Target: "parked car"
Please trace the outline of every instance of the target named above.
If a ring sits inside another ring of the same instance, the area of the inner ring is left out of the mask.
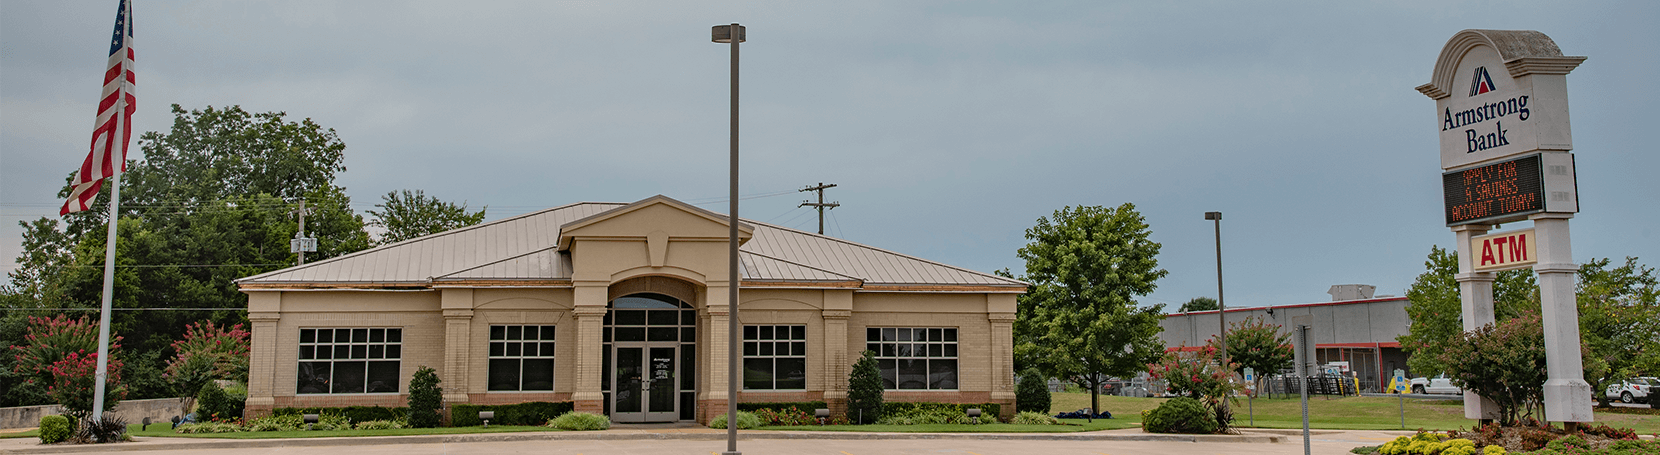
[[[1617,400],[1623,403],[1632,403],[1651,402],[1654,398],[1655,394],[1660,393],[1660,379],[1649,377],[1638,377],[1624,380],[1610,384],[1605,390],[1605,396],[1610,400]]]
[[[1423,394],[1462,394],[1463,390],[1451,383],[1449,378],[1443,373],[1433,378],[1418,377],[1410,380],[1412,393]]]

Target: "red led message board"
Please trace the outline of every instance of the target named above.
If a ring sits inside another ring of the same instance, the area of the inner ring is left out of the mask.
[[[1545,212],[1545,187],[1539,154],[1443,174],[1443,185],[1447,226],[1500,222],[1534,213]]]

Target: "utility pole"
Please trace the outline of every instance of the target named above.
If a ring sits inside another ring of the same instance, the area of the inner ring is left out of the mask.
[[[290,215],[297,215],[299,228],[294,239],[291,240],[291,252],[297,253],[298,261],[297,265],[304,265],[306,252],[317,252],[317,239],[306,237],[305,232],[305,216],[313,210],[306,207],[306,200],[300,199],[300,207],[289,212]]]
[[[809,206],[814,207],[818,210],[818,234],[824,235],[824,211],[826,207],[831,208],[839,207],[839,202],[824,203],[824,190],[830,188],[836,187],[836,184],[825,184],[821,182],[816,186],[810,186],[799,191],[802,192],[817,191],[818,202],[804,201],[797,208]]]

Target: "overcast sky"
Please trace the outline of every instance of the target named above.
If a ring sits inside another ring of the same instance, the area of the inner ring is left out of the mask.
[[[750,40],[742,46],[742,185],[743,202],[742,217],[813,231],[816,225],[795,188],[832,182],[828,235],[976,270],[1024,269],[1015,254],[1032,222],[1066,205],[1137,205],[1163,248],[1159,265],[1171,272],[1143,302],[1172,304],[1217,293],[1214,233],[1202,213],[1220,210],[1227,304],[1256,306],[1326,301],[1330,284],[1373,284],[1380,294],[1405,294],[1432,245],[1451,246],[1454,236],[1443,223],[1435,102],[1418,93],[1445,42],[1461,29],[1533,29],[1551,36],[1566,54],[1590,58],[1568,77],[1582,211],[1572,222],[1574,260],[1631,256],[1660,265],[1660,161],[1653,132],[1660,124],[1660,2],[1437,1],[1313,2],[435,2],[306,1],[256,2],[136,0],[137,131],[166,131],[172,103],[191,109],[239,105],[252,112],[280,111],[335,129],[347,146],[342,184],[361,212],[392,190],[421,189],[431,196],[487,207],[490,220],[578,201],[633,202],[659,193],[725,213],[729,47],[709,42],[711,25],[742,22]],[[2,1],[0,5],[0,271],[11,271],[20,250],[20,221],[56,215],[58,188],[86,156],[117,1]]]

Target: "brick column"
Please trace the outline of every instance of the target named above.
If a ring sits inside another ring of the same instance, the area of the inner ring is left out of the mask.
[[[851,367],[849,349],[847,322],[851,315],[851,310],[836,310],[826,309],[821,312],[824,324],[823,344],[824,348],[823,364],[820,368],[824,375],[824,399],[833,415],[846,413],[848,375]]]
[[[706,360],[702,373],[706,379],[701,385],[699,392],[699,422],[704,423],[727,411],[727,392],[730,367],[728,345],[729,305],[726,304],[728,288],[724,286],[709,285],[706,292],[705,323],[703,332],[707,335],[701,338],[706,341],[699,347],[700,353]]]
[[[1016,317],[1015,313],[988,312],[990,327],[992,384],[991,401],[1002,405],[999,418],[1006,420],[1012,418],[1015,413],[1015,394],[1013,380],[1013,356],[1012,325]]]
[[[250,345],[250,357],[248,391],[244,416],[250,418],[268,415],[275,407],[274,395],[275,387],[276,358],[278,354],[278,323],[281,317],[280,312],[250,312],[248,316],[251,324]]]
[[[469,403],[471,390],[469,386],[471,354],[473,348],[471,338],[471,327],[474,311],[470,309],[447,309],[442,312],[445,320],[445,362],[441,371],[444,389],[443,400],[447,410],[451,404]]]
[[[577,327],[577,335],[575,340],[577,357],[576,381],[572,396],[575,410],[598,414],[603,412],[604,405],[601,384],[603,373],[603,318],[608,310],[603,306],[585,306],[579,305],[572,310]]]

